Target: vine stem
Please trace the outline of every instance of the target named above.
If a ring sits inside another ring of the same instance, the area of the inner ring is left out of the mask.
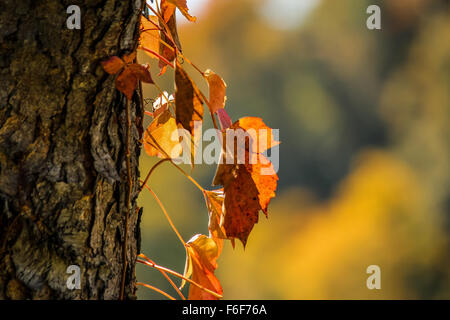
[[[145,186],[151,193],[161,208],[169,223],[171,227],[176,234],[180,241],[186,249],[187,245],[183,239],[175,226],[172,221],[165,208],[160,200],[151,188],[146,184],[144,184],[144,188]]]
[[[205,192],[205,189],[193,178],[188,174],[180,167],[172,161],[171,162],[172,164],[195,185],[200,191]]]
[[[138,256],[141,257],[147,260],[148,261],[137,259],[137,262],[144,264],[153,268],[162,270],[170,274],[186,281],[211,294],[216,297],[220,299],[224,297],[223,296],[209,289],[208,289],[194,281],[184,276],[177,272],[167,268],[158,265],[146,257],[142,253]]]
[[[205,192],[205,189],[192,177],[188,174],[180,167],[175,163],[173,161],[171,158],[168,157],[159,161],[151,168],[144,181],[140,181],[142,182],[139,192],[142,191],[142,190],[147,183],[151,175],[158,166],[167,161],[169,161],[187,178],[197,187],[200,191]]]
[[[161,39],[159,39],[162,44],[174,51],[176,55],[179,55],[200,73],[202,77],[206,79],[204,72],[187,58],[178,50],[165,42]],[[165,30],[159,27],[162,32],[170,39],[172,43],[175,43],[171,33],[166,31],[169,29],[163,17],[149,5],[147,5],[163,24]],[[214,127],[218,130],[218,126],[215,118],[211,110],[212,110],[208,100],[206,97],[190,78],[194,86],[194,88],[199,94],[207,105],[210,111],[210,112]],[[156,56],[162,60],[168,65],[174,69],[176,67],[166,59],[154,51],[144,47],[140,47],[144,50]],[[150,22],[155,25],[152,21]]]
[[[143,283],[139,282],[137,282],[136,285],[140,285],[155,291],[165,296],[171,300],[176,300],[176,299],[167,293],[162,290],[148,284]]]
[[[182,299],[182,300],[186,300],[185,296],[182,294],[180,290],[175,284],[172,280],[167,274],[166,271],[159,269],[155,269],[158,271],[165,277],[178,294]],[[154,264],[155,264],[154,262],[144,255],[142,254],[138,255],[150,262]]]
[[[173,64],[165,58],[159,54],[152,50],[142,46],[139,47],[139,48],[150,53],[154,55],[165,62],[165,63],[173,68],[175,68]]]
[[[170,160],[172,159],[166,158],[159,161],[151,168],[144,181],[143,181],[139,191],[143,191],[142,190],[147,183],[151,175],[156,168],[160,165],[166,161],[172,161]]]

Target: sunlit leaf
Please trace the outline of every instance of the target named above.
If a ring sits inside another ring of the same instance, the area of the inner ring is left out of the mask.
[[[189,21],[194,22],[196,21],[196,17],[191,16],[188,12],[187,1],[185,0],[167,0],[167,2],[171,3],[177,7],[180,11]]]
[[[225,196],[224,205],[225,209],[224,222],[223,226],[227,237],[231,239],[238,238],[245,246],[249,235],[254,226],[259,221],[259,211],[262,210],[267,216],[267,208],[271,199],[275,196],[275,192],[277,185],[278,177],[270,161],[261,154],[256,152],[258,148],[253,146],[259,139],[264,139],[269,141],[269,147],[277,145],[278,141],[273,140],[271,130],[258,118],[243,118],[236,122],[228,129],[224,131],[223,141],[226,146],[226,132],[246,129],[247,130],[258,128],[263,130],[260,138],[258,134],[256,130],[255,136],[250,138],[250,142],[242,146],[237,146],[237,141],[231,144],[234,149],[225,151],[232,154],[234,160],[227,164],[227,159],[224,159],[217,169],[213,184],[218,185],[223,185]],[[238,162],[238,153],[239,148],[245,148],[245,158]],[[222,157],[228,156],[223,152]],[[268,149],[266,146],[263,151]]]
[[[212,239],[204,235],[196,235],[187,242],[187,256],[184,276],[188,278],[192,276],[192,280],[199,284],[205,288],[222,295],[223,291],[219,281],[214,274],[214,272],[217,267],[218,250],[216,242]],[[189,288],[189,300],[217,300],[218,298],[196,286],[191,284]]]
[[[179,156],[182,150],[181,146],[178,140],[177,127],[175,120],[169,110],[165,110],[162,114],[155,118],[146,130],[143,137],[144,147],[148,155],[153,156],[157,156],[161,158],[175,158]]]
[[[209,215],[209,219],[208,228],[210,233],[210,237],[216,242],[218,249],[219,256],[223,247],[223,239],[227,238],[224,226],[223,227],[224,219],[224,193],[222,188],[217,190],[209,191],[205,191],[205,196],[207,203]]]
[[[226,84],[223,79],[212,71],[213,70],[208,69],[205,73],[206,78],[209,86],[209,102],[211,110],[209,110],[213,113],[220,109],[222,109],[225,107],[226,97]]]
[[[159,22],[158,18],[155,16],[149,16],[149,20],[143,16],[141,17],[140,32],[140,36],[139,41],[140,45],[151,50],[155,52],[159,52],[160,42],[160,32],[157,27]],[[151,58],[157,58],[155,55],[151,54],[144,50]]]

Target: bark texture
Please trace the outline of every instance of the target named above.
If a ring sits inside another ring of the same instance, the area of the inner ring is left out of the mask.
[[[142,112],[137,93],[130,104],[131,122],[130,150],[132,185],[132,201],[127,232],[125,232],[125,218],[127,209],[128,178],[126,164],[126,141],[127,137],[126,98],[114,89],[114,77],[106,75],[99,62],[113,55],[121,56],[134,50],[137,44],[140,13],[144,5],[144,0],[72,0],[68,1],[48,0],[1,0],[0,5],[0,299],[119,299],[122,274],[124,237],[128,235],[126,286],[126,298],[135,298],[135,259],[139,249],[138,212],[135,202],[139,177],[138,166],[140,134],[142,130]],[[71,5],[78,5],[81,9],[81,30],[68,30],[66,8]],[[81,289],[68,290],[66,283],[69,276],[66,269],[71,265],[79,265],[81,272]]]

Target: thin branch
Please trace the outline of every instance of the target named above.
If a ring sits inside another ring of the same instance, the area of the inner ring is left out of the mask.
[[[176,300],[176,299],[167,293],[163,291],[162,290],[148,284],[143,283],[139,282],[137,282],[136,285],[140,285],[155,291],[165,296],[171,300]]]

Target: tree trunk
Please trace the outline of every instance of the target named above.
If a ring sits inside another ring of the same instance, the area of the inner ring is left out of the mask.
[[[114,78],[104,72],[99,62],[113,55],[121,56],[134,50],[137,45],[140,16],[144,0],[72,0],[68,1],[46,0],[1,0],[0,5],[0,299],[118,299],[121,294],[121,282],[124,264],[123,248],[126,235],[128,267],[125,274],[125,299],[135,299],[135,261],[139,248],[139,214],[135,202],[139,182],[138,162],[142,129],[142,111],[137,93],[129,104],[131,127],[127,127],[126,98],[114,88]],[[81,10],[81,29],[68,29],[65,22],[70,15],[65,12],[70,5],[78,5]],[[67,270],[70,265],[79,266],[81,274],[81,289],[70,289],[66,282],[71,275]],[[129,217],[126,223],[129,186],[126,161],[128,128],[130,133],[131,202]]]

